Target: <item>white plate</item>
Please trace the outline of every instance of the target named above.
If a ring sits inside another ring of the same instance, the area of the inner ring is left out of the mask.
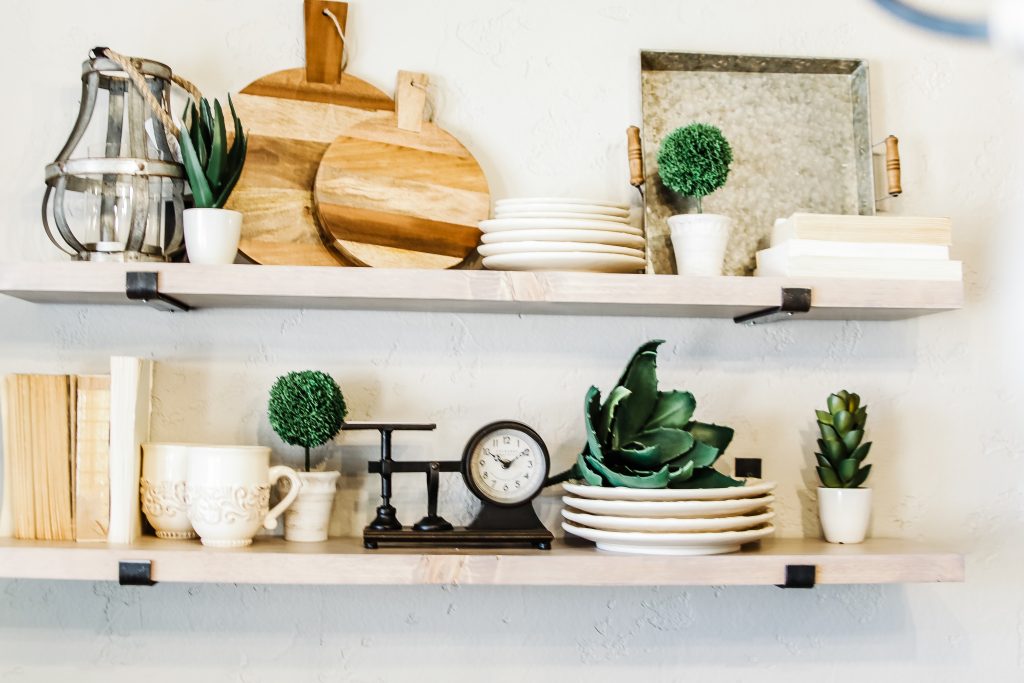
[[[600,220],[554,219],[490,219],[479,222],[479,227],[482,232],[489,233],[516,230],[558,229],[589,230],[602,230],[616,232],[621,232],[638,236],[643,236],[643,231],[627,224]]]
[[[596,529],[614,531],[668,533],[691,532],[710,532],[744,530],[760,526],[774,518],[775,513],[771,511],[753,515],[712,518],[647,518],[602,516],[586,514],[563,509],[561,513],[567,519],[577,525]]]
[[[614,207],[595,205],[550,202],[536,203],[503,204],[499,202],[495,207],[495,213],[500,214],[507,211],[524,212],[540,212],[547,213],[556,212],[563,213],[567,212],[589,214],[601,216],[609,216],[619,218],[626,218],[630,215],[627,207]]]
[[[764,538],[774,533],[774,526],[768,525],[754,529],[737,531],[690,533],[650,533],[607,531],[577,526],[563,521],[561,527],[571,534],[596,542],[598,549],[614,552],[642,554],[671,555],[709,555],[733,552],[739,550],[742,545]]]
[[[761,510],[774,501],[774,496],[768,495],[754,498],[720,501],[608,501],[562,496],[563,503],[584,512],[599,515],[633,517],[669,518],[725,517],[746,514]]]
[[[595,243],[526,241],[527,242],[514,242],[480,245],[477,250],[483,256],[490,256],[531,252],[589,252],[618,254],[640,258],[646,258],[642,250],[625,247]]]
[[[628,204],[595,199],[564,197],[515,197],[511,198],[496,199],[495,206],[517,206],[525,204],[555,204],[578,205],[593,206],[626,210],[630,209]]]
[[[739,487],[695,489],[643,489],[616,487],[604,487],[567,483],[563,483],[564,490],[573,495],[585,498],[603,500],[662,501],[711,500],[729,500],[755,497],[769,493],[776,488],[775,482],[747,478],[745,486]]]
[[[527,252],[492,256],[483,258],[484,267],[491,270],[520,271],[576,271],[614,273],[632,273],[645,269],[646,259],[619,254],[587,252]]]
[[[645,245],[644,238],[622,232],[612,232],[600,230],[522,230],[483,234],[480,242],[487,244],[534,241],[582,242],[622,246],[643,249]]]
[[[506,219],[566,219],[589,220],[599,220],[617,223],[618,224],[629,224],[629,218],[595,213],[564,212],[552,211],[545,212],[501,210],[495,210],[495,218]]]

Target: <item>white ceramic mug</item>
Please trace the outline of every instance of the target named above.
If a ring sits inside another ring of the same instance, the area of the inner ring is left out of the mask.
[[[184,234],[186,249],[190,263],[205,265],[230,264],[235,260],[240,242],[242,214],[237,211],[223,209],[193,208],[184,211]]]
[[[255,446],[213,446],[204,445],[188,447],[187,497],[189,517],[204,545],[219,547],[236,547],[249,545],[262,524],[266,529],[276,529],[278,517],[293,503],[301,488],[301,482],[294,470],[285,466],[269,467],[270,448]],[[271,484],[286,476],[292,484],[288,493],[273,509],[268,510]]]
[[[160,539],[195,539],[196,535],[188,516],[186,496],[186,487],[189,446],[185,444],[163,443],[148,443],[142,445],[142,472],[140,484],[141,508]]]
[[[668,221],[677,267],[677,274],[689,276],[716,276],[722,274],[724,257],[731,229],[732,221],[729,217],[715,214],[683,214],[670,217]]]

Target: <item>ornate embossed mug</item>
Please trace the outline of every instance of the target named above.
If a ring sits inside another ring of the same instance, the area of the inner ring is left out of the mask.
[[[270,448],[254,446],[225,446],[195,445],[188,447],[187,485],[186,490],[189,519],[204,545],[218,547],[237,547],[250,545],[261,525],[268,529],[276,529],[278,517],[295,501],[301,487],[301,482],[295,471],[285,466],[269,467]],[[273,509],[268,510],[271,484],[286,476],[291,485],[287,494]]]
[[[169,443],[148,443],[142,445],[142,472],[140,484],[141,508],[160,539],[195,539],[196,535],[188,516],[186,497],[186,484],[189,446],[185,444]]]

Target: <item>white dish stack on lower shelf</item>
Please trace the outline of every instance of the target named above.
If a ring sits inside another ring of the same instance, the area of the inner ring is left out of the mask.
[[[774,500],[775,482],[748,480],[744,487],[708,489],[644,489],[610,488],[568,483],[562,485],[569,494],[562,499],[568,508],[562,510],[562,528],[570,534],[595,542],[599,550],[624,553],[672,555],[710,555],[738,551],[742,545],[773,535],[773,513],[769,506]]]
[[[572,271],[626,273],[642,271],[646,265],[644,232],[629,223],[629,207],[623,204],[572,198],[523,198],[499,200],[496,204],[495,219],[481,221],[482,243],[478,248],[486,268],[493,270],[551,271]]]

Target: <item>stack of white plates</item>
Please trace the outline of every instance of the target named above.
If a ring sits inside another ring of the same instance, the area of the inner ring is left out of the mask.
[[[496,270],[622,272],[641,272],[646,265],[644,231],[629,224],[629,207],[623,204],[572,198],[520,198],[499,200],[496,204],[495,219],[481,221],[482,243],[478,248],[486,268]]]
[[[744,487],[708,489],[646,489],[610,488],[566,483],[563,501],[569,508],[562,510],[563,529],[576,536],[595,542],[599,549],[624,553],[674,555],[710,555],[737,551],[744,544],[759,540],[772,534],[774,513],[769,507],[774,500],[775,483],[750,479]]]

